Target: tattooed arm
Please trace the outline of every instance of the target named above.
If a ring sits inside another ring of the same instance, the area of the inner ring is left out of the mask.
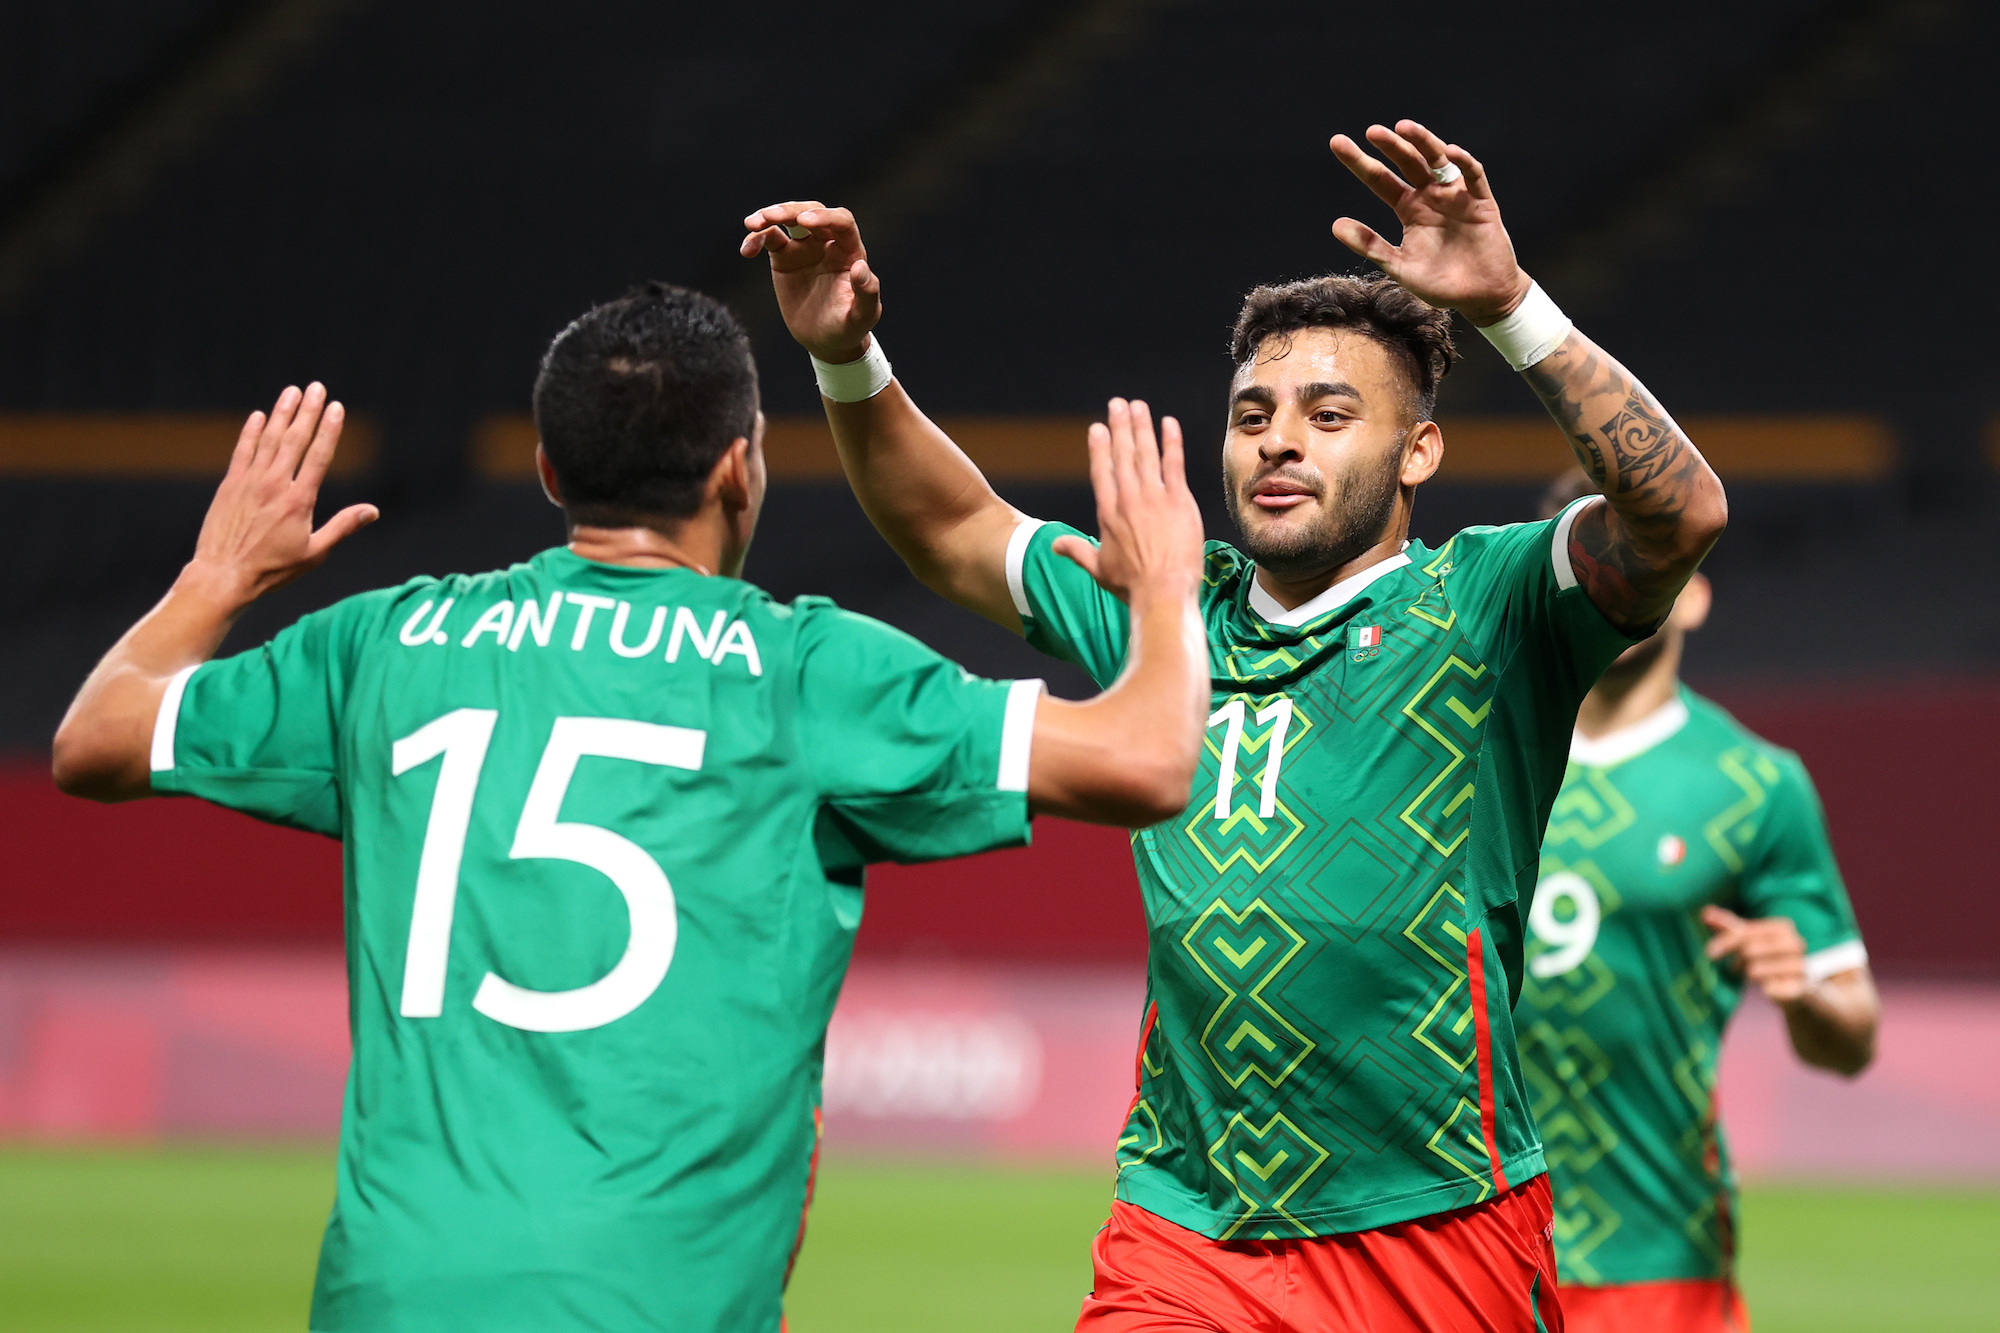
[[[1610,622],[1639,637],[1656,628],[1727,522],[1726,500],[1719,479],[1661,406],[1623,366],[1574,329],[1556,350],[1524,373],[1609,501],[1583,510],[1572,527],[1569,555],[1578,580]],[[1482,167],[1465,149],[1444,142],[1417,122],[1403,120],[1394,127],[1372,126],[1365,137],[1395,168],[1380,162],[1343,134],[1330,141],[1336,157],[1394,211],[1404,230],[1400,245],[1393,245],[1358,220],[1343,217],[1332,226],[1336,237],[1423,300],[1458,311],[1479,327],[1494,325],[1517,308],[1532,284],[1519,266]],[[1439,184],[1430,173],[1449,164],[1459,167],[1459,179]]]
[[[1522,373],[1566,435],[1579,462],[1606,496],[1608,504],[1590,506],[1579,514],[1570,532],[1570,558],[1579,582],[1608,620],[1634,634],[1649,633],[1663,621],[1684,584],[1720,535],[1726,520],[1726,502],[1720,480],[1672,419],[1636,378],[1583,334],[1573,329],[1557,350]]]

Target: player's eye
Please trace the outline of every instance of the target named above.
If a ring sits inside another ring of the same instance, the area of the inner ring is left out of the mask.
[[[1316,424],[1325,425],[1341,424],[1348,419],[1346,414],[1332,408],[1322,408],[1313,413],[1310,419]]]
[[[1260,428],[1268,424],[1269,418],[1266,413],[1259,411],[1250,411],[1242,414],[1238,419],[1236,424],[1238,429],[1249,429]]]

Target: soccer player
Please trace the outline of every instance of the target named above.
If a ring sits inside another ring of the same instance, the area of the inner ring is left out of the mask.
[[[1199,617],[1200,523],[1171,423],[1160,440],[1121,406],[1089,438],[1105,543],[1086,558],[1109,595],[1130,606],[1136,651],[1119,683],[1082,705],[1044,698],[1039,683],[976,679],[899,632],[811,597],[783,606],[738,577],[766,489],[757,381],[746,337],[710,298],[659,284],[588,312],[555,338],[534,387],[541,479],[568,522],[568,544],[493,573],[416,580],[337,603],[240,656],[208,660],[250,601],[314,567],[376,511],[355,505],[313,530],[314,496],[335,450],[343,413],[316,384],[249,418],[185,571],[88,678],[55,739],[55,778],[65,790],[107,801],[180,792],[343,840],[353,1062],[345,1099],[336,1200],[321,1255],[310,1326],[328,1333],[774,1331],[810,1188],[823,1043],[862,907],[863,864],[959,855],[1027,841],[1031,810],[1138,826],[1179,809],[1196,762],[1207,693]]]
[[[1518,265],[1482,167],[1467,151],[1406,120],[1367,132],[1387,164],[1342,135],[1331,149],[1401,220],[1400,247],[1350,218],[1334,234],[1388,276],[1320,278],[1252,291],[1235,328],[1221,465],[1241,544],[1209,543],[1201,605],[1211,639],[1212,710],[1201,770],[1186,808],[1133,838],[1151,940],[1137,1094],[1118,1148],[1117,1201],[1094,1247],[1095,1281],[1078,1328],[1089,1330],[1523,1330],[1557,1326],[1549,1193],[1510,1021],[1543,827],[1562,774],[1576,707],[1606,664],[1657,626],[1726,521],[1721,485],[1690,443],[1632,375],[1570,324]],[[813,357],[846,473],[875,525],[928,585],[1107,681],[1123,669],[1132,642],[1127,612],[1061,558],[1085,539],[1013,510],[894,380],[876,340],[881,286],[846,210],[793,202],[749,215],[742,253],[768,252],[782,313]],[[1435,550],[1405,539],[1416,488],[1436,470],[1446,442],[1432,416],[1438,381],[1451,363],[1450,308],[1481,328],[1525,374],[1603,490],[1548,522],[1466,530]],[[1007,265],[1005,235],[983,235],[981,268]]]
[[[1544,843],[1519,1014],[1523,1066],[1549,1165],[1563,1306],[1570,1333],[1740,1333],[1749,1326],[1733,1282],[1736,1190],[1715,1108],[1715,1071],[1723,1030],[1748,982],[1782,1008],[1796,1053],[1809,1064],[1852,1075],[1871,1059],[1879,1009],[1862,946],[1811,783],[1797,756],[1760,739],[1678,681],[1685,636],[1706,619],[1711,589],[1699,573],[1682,591],[1662,630],[1617,658],[1585,699]],[[1595,487],[1577,471],[1553,486],[1543,512],[1556,512]]]

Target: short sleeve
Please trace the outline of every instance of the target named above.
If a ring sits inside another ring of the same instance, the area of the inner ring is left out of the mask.
[[[1737,897],[1742,915],[1758,918],[1781,916],[1791,918],[1805,942],[1808,977],[1814,981],[1866,964],[1867,956],[1827,832],[1820,802],[1801,761],[1786,751],[1769,755],[1778,779],[1766,790],[1767,808],[1739,882]]]
[[[1129,613],[1123,602],[1103,589],[1080,566],[1052,549],[1061,536],[1076,536],[1096,542],[1070,525],[1025,519],[1015,530],[1007,550],[1007,583],[1029,644],[1048,654],[1083,667],[1099,685],[1107,687],[1122,671],[1130,639]]]
[[[976,677],[902,632],[865,617],[829,608],[803,629],[799,668],[799,727],[822,802],[857,860],[914,862],[946,858],[1026,843],[1029,839],[1028,772],[1040,680],[994,681]]]
[[[1433,565],[1449,586],[1453,603],[1469,621],[1468,628],[1491,660],[1512,661],[1525,652],[1529,669],[1550,672],[1562,686],[1561,693],[1580,697],[1634,640],[1607,620],[1577,581],[1568,553],[1570,530],[1582,509],[1603,499],[1588,495],[1571,504],[1559,516],[1546,521],[1465,530],[1452,539]]]
[[[336,837],[342,832],[342,797],[338,771],[339,725],[351,672],[345,659],[346,627],[358,598],[301,619],[259,648],[199,665],[173,679],[156,718],[151,757],[151,782],[155,791],[196,796],[266,821]]]

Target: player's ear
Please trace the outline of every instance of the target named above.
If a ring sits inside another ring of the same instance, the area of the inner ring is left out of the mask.
[[[720,500],[726,510],[736,512],[753,508],[761,497],[763,474],[761,450],[754,448],[753,437],[738,437],[730,445],[712,469],[706,488],[709,501]]]
[[[1403,486],[1416,486],[1429,479],[1436,472],[1442,461],[1444,445],[1440,427],[1433,421],[1421,421],[1412,426],[1405,436],[1403,460],[1399,480]]]
[[[559,508],[564,507],[560,492],[560,485],[552,465],[539,441],[536,446],[534,457],[536,472],[542,488],[549,501]]]
[[[1699,571],[1691,576],[1677,599],[1672,615],[1677,628],[1684,632],[1696,631],[1705,623],[1712,605],[1712,588],[1708,579]]]

